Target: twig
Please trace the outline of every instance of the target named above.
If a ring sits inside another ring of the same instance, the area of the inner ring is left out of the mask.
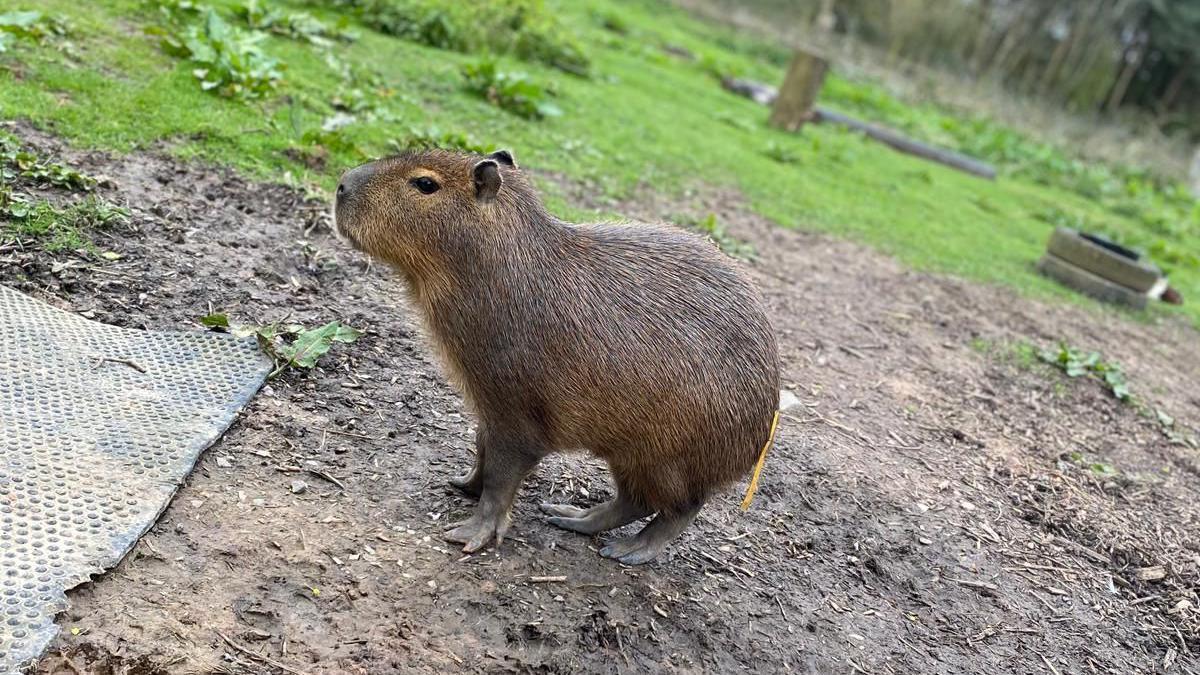
[[[1088,547],[1060,536],[1054,536],[1053,542],[1064,547],[1073,549],[1097,562],[1108,566],[1111,562],[1108,556],[1105,556]]]
[[[64,653],[60,651],[60,656],[68,667],[78,675],[89,675],[89,672],[82,669],[68,656]]]
[[[308,675],[305,671],[297,670],[276,661],[262,654],[256,652],[236,642],[219,631],[213,631],[220,637],[232,648],[241,653],[253,659],[260,661],[277,669],[295,675]]]
[[[836,430],[840,431],[850,439],[873,446],[874,442],[862,432],[825,417],[818,414],[815,419],[822,422]]]
[[[567,576],[530,576],[528,580],[531,583],[541,583],[564,582],[567,580]]]
[[[129,359],[114,357],[99,357],[99,359],[93,370],[97,369],[105,363],[115,363],[128,366],[142,373],[146,373],[147,372],[145,368],[139,364]]]
[[[1053,665],[1045,656],[1044,654],[1039,653],[1039,656],[1054,675],[1061,675],[1060,671],[1056,668]]]
[[[866,360],[868,358],[862,352],[852,347],[845,345],[838,345],[838,348],[847,353],[860,359]]]
[[[384,439],[333,429],[322,428],[321,430],[327,433],[349,437],[373,441],[378,442]]]
[[[850,305],[847,305],[843,311],[844,316],[848,319],[866,330],[874,337],[878,340],[883,341],[879,334],[873,326],[860,320],[850,313]]]
[[[315,476],[323,479],[332,483],[345,492],[346,488],[345,485],[338,479],[318,469],[309,468],[305,471]]]
[[[953,581],[961,585],[973,588],[985,589],[991,591],[997,591],[999,586],[988,582],[982,582],[970,580],[947,577],[948,581]]]

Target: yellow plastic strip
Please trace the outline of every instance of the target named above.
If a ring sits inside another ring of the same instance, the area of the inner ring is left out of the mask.
[[[745,497],[741,504],[741,508],[744,512],[748,510],[752,502],[757,489],[761,471],[763,467],[769,450],[773,442],[779,419],[779,410],[775,411],[768,438],[761,452],[753,473],[752,478]]]

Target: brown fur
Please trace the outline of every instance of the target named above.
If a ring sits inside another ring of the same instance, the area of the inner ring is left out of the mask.
[[[759,296],[726,256],[704,239],[669,226],[644,224],[569,224],[550,216],[518,168],[499,162],[502,185],[492,201],[478,199],[472,169],[485,157],[433,150],[387,158],[360,168],[354,193],[338,196],[337,228],[359,248],[399,269],[452,376],[481,422],[481,445],[489,432],[500,428],[539,448],[538,453],[586,448],[608,462],[618,486],[648,510],[671,513],[702,504],[712,492],[745,476],[765,443],[778,402],[779,370],[776,342]],[[421,194],[409,181],[420,174],[434,177],[443,187],[431,195]]]

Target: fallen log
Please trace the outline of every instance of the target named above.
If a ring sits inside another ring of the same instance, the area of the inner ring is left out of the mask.
[[[991,165],[959,153],[925,144],[901,135],[888,129],[855,119],[845,115],[827,110],[818,106],[812,109],[813,122],[836,124],[864,134],[899,151],[943,164],[952,168],[990,180],[995,180],[997,170]]]
[[[989,180],[995,180],[996,169],[989,164],[962,154],[916,141],[889,129],[869,123],[814,105],[808,114],[810,122],[836,124],[859,132],[901,152],[939,163]],[[766,84],[744,79],[726,77],[721,80],[722,87],[731,92],[751,99],[763,105],[772,106],[778,95],[777,89]]]

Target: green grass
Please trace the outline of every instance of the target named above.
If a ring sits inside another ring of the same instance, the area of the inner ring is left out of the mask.
[[[1001,179],[988,182],[904,155],[841,129],[810,125],[798,136],[767,128],[765,107],[722,91],[712,74],[730,72],[771,82],[781,81],[788,54],[778,47],[757,43],[649,0],[545,0],[565,41],[582,46],[591,65],[585,78],[537,61],[492,55],[499,68],[551,86],[560,115],[528,120],[468,91],[462,70],[482,55],[434,48],[354,25],[359,39],[330,48],[279,35],[266,36],[260,47],[284,66],[278,87],[258,101],[233,100],[201,90],[192,63],[167,55],[144,29],[164,22],[136,0],[83,3],[72,0],[18,0],[18,9],[34,8],[68,23],[67,38],[15,42],[0,58],[0,119],[27,118],[83,147],[123,151],[160,146],[179,156],[235,166],[249,178],[278,180],[329,190],[343,168],[388,151],[418,130],[435,128],[437,135],[512,148],[523,166],[570,177],[609,199],[627,198],[638,188],[677,193],[688,187],[737,187],[755,210],[785,226],[824,231],[868,243],[916,267],[1012,286],[1029,293],[1093,304],[1035,274],[1033,267],[1055,223],[1082,224],[1154,253],[1190,303],[1181,308],[1156,307],[1154,313],[1180,312],[1200,324],[1200,262],[1189,254],[1200,249],[1200,208],[1138,171],[1089,165],[986,121],[931,107],[906,107],[873,84],[831,76],[821,103],[988,159],[1000,165]],[[318,2],[261,3],[311,14],[334,26],[341,15]],[[549,205],[565,217],[585,217],[553,185],[545,183]],[[700,57],[692,63],[662,52],[662,43],[685,47]],[[211,1],[233,23],[232,0]]]
[[[112,206],[91,194],[82,200],[73,202],[61,207],[44,200],[34,200],[27,202],[6,202],[0,198],[0,211],[5,217],[0,220],[0,244],[30,240],[38,242],[41,248],[47,252],[72,251],[80,250],[91,253],[96,253],[91,237],[92,233],[125,222],[128,212],[121,208]]]

